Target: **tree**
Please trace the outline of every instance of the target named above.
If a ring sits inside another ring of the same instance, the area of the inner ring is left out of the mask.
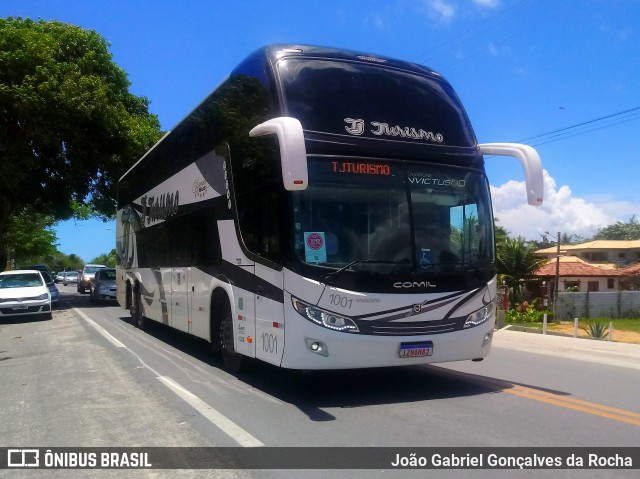
[[[513,304],[521,299],[519,296],[521,283],[521,280],[530,278],[535,270],[547,260],[538,258],[534,254],[535,248],[522,237],[516,238],[506,238],[497,252],[497,271],[501,282],[504,281],[511,291],[510,303]]]
[[[116,251],[114,247],[109,254],[104,254],[97,257],[90,261],[91,264],[101,264],[106,266],[115,268],[116,264]]]
[[[592,239],[597,240],[640,240],[640,224],[636,219],[634,214],[627,223],[619,221],[612,225],[599,229]]]
[[[549,233],[544,233],[546,234],[541,235],[542,240],[538,241],[534,240],[530,242],[534,247],[535,250],[551,248],[557,246],[557,235]],[[578,244],[585,241],[584,238],[576,234],[561,233],[560,240],[561,245],[567,245]]]
[[[15,259],[18,267],[25,264],[34,264],[43,262],[44,258],[51,257],[56,253],[55,242],[57,238],[55,232],[51,229],[55,222],[51,216],[35,213],[28,208],[24,208],[19,214],[12,215],[9,219],[7,229],[9,239],[6,244],[7,252],[10,253],[10,258]]]
[[[126,73],[113,62],[107,43],[98,33],[60,22],[11,18],[0,19],[0,189],[0,264],[4,264],[8,240],[9,219],[27,207],[32,211],[51,216],[56,219],[68,219],[74,213],[74,205],[86,205],[98,215],[111,216],[115,213],[115,182],[160,136],[159,119],[148,112],[148,99],[131,94]]]
[[[509,237],[509,233],[504,227],[497,224],[499,218],[495,218],[495,236],[496,250],[498,251],[502,248],[506,241]]]
[[[83,260],[74,254],[67,255],[57,250],[54,254],[46,258],[33,262],[36,263],[43,263],[48,266],[50,270],[54,272],[65,271],[76,271],[82,268],[84,263]]]

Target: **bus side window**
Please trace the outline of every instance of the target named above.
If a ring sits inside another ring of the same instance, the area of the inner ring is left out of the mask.
[[[213,212],[209,212],[209,214],[206,209],[196,214],[196,220],[192,224],[192,265],[203,265],[208,266],[221,264],[222,257],[219,237],[217,225]]]

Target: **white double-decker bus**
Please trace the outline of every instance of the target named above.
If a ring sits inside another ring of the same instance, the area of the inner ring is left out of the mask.
[[[454,89],[436,72],[419,65],[368,54],[299,45],[275,45],[258,50],[239,65],[224,82],[119,180],[117,238],[117,296],[141,329],[152,320],[210,341],[213,349],[221,351],[226,369],[236,371],[246,356],[287,368],[306,369],[360,368],[481,359],[489,353],[494,326],[496,287],[496,270],[493,217],[483,155],[515,156],[523,164],[529,204],[542,203],[542,169],[535,149],[519,144],[479,144]]]

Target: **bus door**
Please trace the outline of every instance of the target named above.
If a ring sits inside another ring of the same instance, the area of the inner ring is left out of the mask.
[[[191,268],[183,267],[173,267],[171,275],[171,320],[170,325],[175,328],[189,333],[188,314],[188,295],[189,279],[188,270]]]
[[[258,263],[256,263],[255,268],[256,287],[255,306],[255,349],[257,358],[276,365],[280,365],[282,360],[284,345],[284,316],[283,293],[283,272]]]

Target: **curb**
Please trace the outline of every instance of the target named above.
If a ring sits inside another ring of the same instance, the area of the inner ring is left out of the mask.
[[[521,331],[505,328],[495,331],[492,343],[493,347],[516,350],[562,357],[569,359],[636,369],[640,369],[640,345],[636,344],[598,340],[584,341],[588,338],[576,338],[572,336],[553,334],[542,335],[541,333],[525,334]]]

